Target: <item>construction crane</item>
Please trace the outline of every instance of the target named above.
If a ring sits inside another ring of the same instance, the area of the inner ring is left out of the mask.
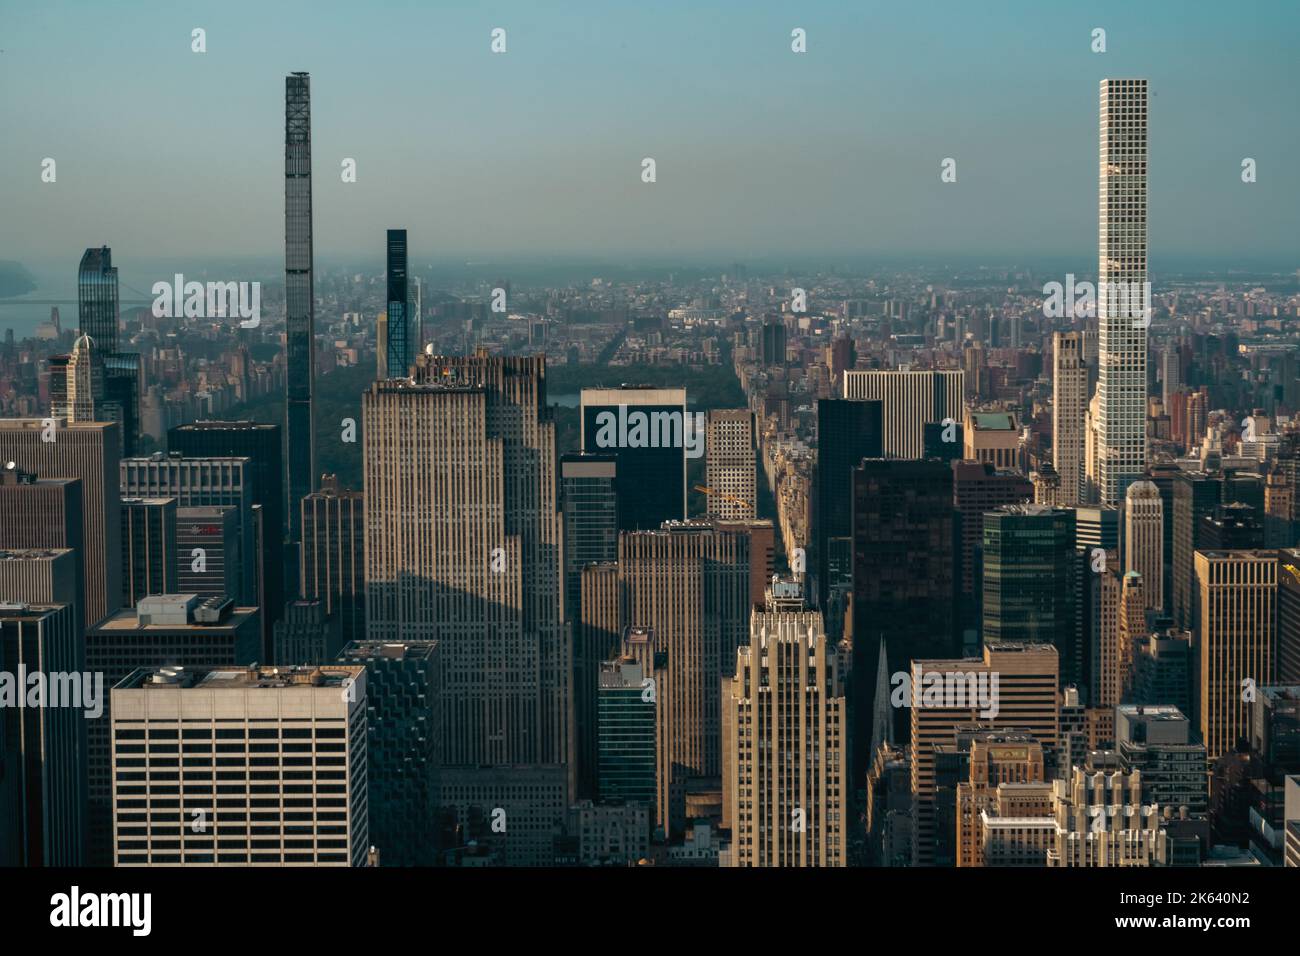
[[[732,502],[752,511],[752,505],[748,502],[735,496],[717,491],[707,486],[701,485],[694,485],[694,490],[703,494],[716,496],[726,501]]]

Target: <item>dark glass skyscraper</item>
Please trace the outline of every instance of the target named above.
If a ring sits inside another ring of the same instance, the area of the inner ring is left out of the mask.
[[[581,606],[581,570],[589,564],[617,560],[618,525],[616,474],[616,455],[569,453],[561,457],[562,504],[565,530],[565,604],[567,621],[579,621]]]
[[[1003,506],[983,516],[983,643],[1051,643],[1057,645],[1063,683],[1080,683],[1083,675],[1075,668],[1082,659],[1077,645],[1075,576],[1080,569],[1075,550],[1075,513],[1072,509],[1027,504]]]
[[[387,277],[387,368],[389,377],[407,377],[413,359],[409,344],[407,258],[407,233],[405,229],[389,229],[387,233],[386,273]]]
[[[825,609],[832,585],[847,587],[852,579],[852,471],[865,458],[883,457],[882,416],[883,403],[878,401],[823,399],[818,401],[818,454],[816,476],[816,512],[814,526],[819,601]]]
[[[110,247],[87,248],[79,265],[78,282],[79,328],[81,333],[90,337],[101,355],[116,351],[118,342],[119,295],[117,269],[112,266]]]
[[[140,416],[140,358],[138,353],[118,352],[119,290],[117,268],[112,265],[110,247],[86,249],[79,266],[78,276],[79,331],[90,338],[92,351],[102,363],[103,379],[102,394],[94,395],[101,408],[101,420],[112,420],[121,423],[122,452],[125,457],[137,453]],[[52,376],[62,380],[51,384],[52,405],[56,415],[72,416],[67,402],[68,390],[65,377],[70,369],[65,356],[58,356],[51,362]]]
[[[299,502],[314,489],[315,473],[314,438],[314,371],[315,367],[311,157],[310,78],[304,71],[286,77],[285,124],[285,237],[286,305],[286,421],[289,540],[298,543],[301,534]]]
[[[892,724],[894,743],[906,742],[911,731],[905,708],[889,708],[888,689],[892,674],[909,671],[913,659],[946,659],[954,654],[954,606],[957,589],[957,538],[953,496],[953,472],[949,462],[938,460],[889,460],[876,458],[863,461],[852,473],[852,557],[854,657],[852,669],[853,781],[864,781],[877,734],[883,739]],[[877,688],[885,687],[883,699]]]

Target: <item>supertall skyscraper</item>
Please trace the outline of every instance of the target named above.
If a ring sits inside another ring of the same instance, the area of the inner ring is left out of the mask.
[[[386,338],[388,374],[393,377],[403,377],[407,375],[413,358],[409,340],[411,331],[407,313],[409,296],[407,272],[407,231],[403,229],[388,229],[387,234],[386,253],[387,301],[387,334]]]
[[[1147,169],[1148,93],[1145,79],[1104,80],[1100,84],[1100,182],[1098,287],[1097,306],[1099,332],[1098,427],[1098,474],[1101,503],[1121,504],[1128,485],[1142,475],[1146,462],[1147,327],[1149,320],[1147,281]]]
[[[441,710],[444,760],[451,765],[567,762],[571,657],[562,610],[561,543],[555,424],[546,401],[544,357],[491,357],[484,351],[469,357],[419,356],[415,377],[375,382],[363,396],[366,608],[368,638],[375,640],[439,640],[443,676]]]
[[[285,240],[286,302],[286,417],[288,512],[291,543],[300,541],[300,500],[314,489],[315,474],[314,431],[314,373],[315,365],[311,158],[310,75],[300,71],[286,77],[285,121]]]

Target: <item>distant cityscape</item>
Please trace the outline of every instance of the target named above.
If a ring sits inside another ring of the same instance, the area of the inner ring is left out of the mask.
[[[400,222],[369,240],[384,269],[315,269],[311,75],[284,77],[284,279],[162,275],[147,289],[123,288],[111,244],[68,250],[77,299],[22,336],[6,331],[0,361],[0,867],[1300,868],[1300,271],[1151,274],[1148,261],[1151,89],[1142,77],[1100,81],[1098,263],[1075,273],[994,264],[620,269],[562,283],[431,271],[416,252],[427,238]]]

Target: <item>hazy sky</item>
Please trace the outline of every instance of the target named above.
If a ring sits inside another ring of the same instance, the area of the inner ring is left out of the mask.
[[[812,2],[674,0],[492,3],[356,2],[76,2],[0,0],[0,258],[74,264],[87,245],[110,244],[116,261],[163,256],[281,255],[283,232],[283,92],[286,72],[311,72],[317,255],[378,259],[387,226],[409,228],[412,259],[566,255],[734,258],[831,254],[1080,255],[1082,268],[1095,268],[1099,78],[1137,76],[1151,80],[1151,255],[1300,262],[1300,58],[1300,4],[1289,2]],[[507,54],[489,52],[493,27],[507,29]],[[1241,183],[1242,157],[1258,161],[1258,182]],[[940,162],[957,159],[957,183],[940,183]],[[658,182],[641,183],[642,157],[656,159]],[[1090,51],[1092,28],[1107,29],[1107,53]],[[42,158],[57,160],[57,183],[40,182]],[[807,30],[807,54],[790,52],[794,27]],[[357,183],[339,179],[344,157],[358,161]],[[190,52],[194,27],[206,29],[207,53]]]

